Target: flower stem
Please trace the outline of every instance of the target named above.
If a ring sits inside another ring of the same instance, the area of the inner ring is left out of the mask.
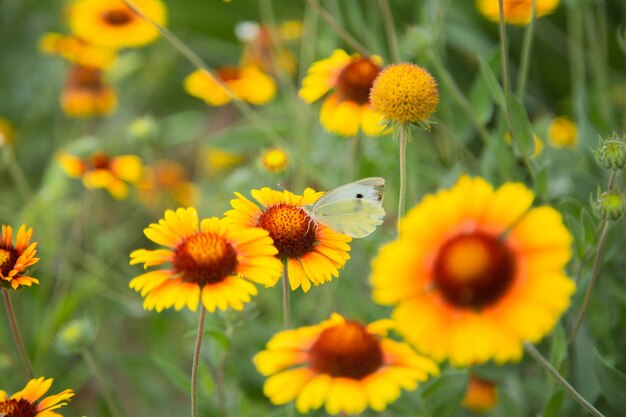
[[[591,414],[596,417],[604,417],[602,413],[599,411],[575,390],[559,373],[541,354],[533,345],[528,342],[524,342],[525,349],[529,354],[534,359],[545,369],[548,374],[553,377],[562,388],[576,401]]]
[[[528,74],[532,45],[536,16],[536,0],[533,0],[531,20],[526,27],[523,40],[521,57],[520,60],[520,66],[517,81],[517,94],[520,100],[523,101],[523,97],[525,93],[526,85]]]
[[[409,127],[402,123],[400,127],[399,160],[400,174],[400,185],[399,194],[397,227],[399,233],[400,227],[400,223],[404,214],[405,203],[406,195],[406,145],[407,141],[406,134],[406,130]]]
[[[91,373],[96,380],[100,388],[102,395],[111,415],[114,417],[122,417],[124,414],[120,412],[114,400],[110,390],[108,386],[103,378],[101,373],[93,356],[89,350],[87,348],[81,352],[83,359],[86,363],[89,368]]]
[[[206,311],[204,304],[200,303],[201,308],[200,311],[196,341],[194,352],[191,376],[191,417],[197,417],[197,393],[198,371],[204,326],[204,322]]]
[[[285,258],[283,261],[284,265],[283,270],[282,284],[283,306],[283,326],[284,330],[290,329],[291,325],[290,298],[290,290],[287,269],[287,261]]]
[[[381,12],[385,30],[387,39],[389,45],[392,61],[396,63],[400,62],[400,55],[398,43],[394,25],[392,13],[389,4],[388,0],[379,0],[379,8]]]
[[[6,288],[3,288],[3,299],[12,334],[25,370],[29,379],[34,378],[33,368],[27,355],[17,322],[8,291]]]
[[[7,168],[8,172],[16,186],[17,189],[24,201],[27,201],[31,196],[32,192],[29,184],[24,173],[19,165],[15,159],[15,155],[12,147],[8,145],[4,145],[4,153],[5,161]]]

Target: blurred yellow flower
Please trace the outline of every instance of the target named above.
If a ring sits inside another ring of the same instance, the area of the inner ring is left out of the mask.
[[[205,171],[210,175],[217,175],[234,167],[243,163],[246,158],[243,154],[236,153],[220,148],[211,147],[203,150],[203,158]]]
[[[533,152],[530,158],[533,159],[537,158],[542,152],[544,148],[544,146],[543,142],[539,136],[533,133],[533,137],[534,145]],[[505,136],[505,141],[509,144],[513,143],[512,142],[512,138],[510,133],[506,132],[504,138]]]
[[[285,171],[289,165],[289,157],[287,153],[282,149],[278,148],[273,148],[265,151],[261,156],[261,162],[264,168],[270,172],[277,173]]]
[[[280,25],[275,32],[277,39],[273,40],[276,44],[272,46],[270,29],[266,26],[252,21],[246,21],[238,23],[235,29],[235,33],[244,46],[240,62],[241,67],[253,66],[257,67],[267,73],[276,75],[279,69],[290,75],[294,75],[297,66],[294,54],[287,48],[284,45],[287,41],[294,40],[300,37],[302,33],[302,23],[295,21],[286,22]]]
[[[267,349],[254,356],[254,362],[259,372],[268,377],[263,391],[275,405],[285,404],[294,400],[298,412],[305,413],[324,406],[328,414],[359,414],[369,407],[378,412],[382,411],[400,396],[402,389],[410,391],[415,390],[420,382],[426,381],[430,375],[437,375],[439,371],[435,362],[414,352],[408,345],[386,337],[387,331],[393,324],[388,320],[379,320],[366,326],[356,321],[348,320],[338,314],[333,314],[331,318],[317,325],[279,332],[267,343]]]
[[[225,67],[215,71],[215,78],[205,70],[197,70],[187,76],[184,82],[185,91],[191,95],[200,98],[210,105],[215,106],[222,106],[228,104],[231,100],[230,94],[236,99],[242,100],[254,105],[262,105],[272,100],[276,92],[276,85],[273,79],[256,67]]]
[[[470,373],[469,383],[462,402],[463,407],[477,413],[483,413],[492,409],[498,403],[498,393],[496,389],[496,385],[493,382],[482,379],[478,377],[474,374]]]
[[[35,258],[37,242],[30,243],[30,239],[32,235],[32,228],[26,229],[25,225],[22,225],[17,232],[15,245],[12,244],[13,228],[9,225],[1,225],[2,232],[0,243],[0,287],[7,288],[17,289],[21,286],[32,286],[32,284],[39,284],[39,280],[23,274],[26,269],[38,262],[39,258]]]
[[[373,109],[381,114],[385,120],[402,123],[413,123],[426,122],[430,116],[435,110],[439,101],[439,94],[436,80],[431,76],[429,72],[415,64],[407,63],[386,66],[374,81],[370,95],[370,99]]]
[[[4,118],[0,117],[0,148],[4,145],[11,145],[14,143],[15,135],[15,130],[13,124],[8,120]]]
[[[344,50],[336,49],[330,57],[316,62],[311,66],[302,82],[302,87],[299,92],[299,97],[307,103],[311,103],[319,99],[330,91],[333,92],[324,100],[320,113],[320,122],[327,131],[344,136],[356,136],[361,129],[368,136],[375,136],[386,133],[383,125],[382,116],[373,110],[369,99],[371,87],[381,68],[382,58],[377,56],[363,57],[357,55],[349,56]]]
[[[158,208],[165,204],[172,202],[179,206],[192,206],[196,204],[199,198],[199,192],[197,187],[189,181],[187,173],[184,167],[175,161],[163,160],[154,162],[151,166],[144,167],[142,178],[136,183],[137,194],[140,201],[149,208]]]
[[[75,117],[90,117],[107,115],[113,112],[117,105],[117,93],[104,81],[101,69],[76,65],[69,69],[65,85],[61,97],[61,105],[62,109],[68,116]]]
[[[53,380],[52,378],[47,379],[42,377],[35,379],[31,379],[23,389],[8,397],[6,392],[0,389],[0,415],[8,417],[63,417],[52,410],[59,408],[67,404],[67,401],[74,396],[73,390],[67,389],[57,394],[48,396],[43,399],[38,403],[37,402],[51,387]]]
[[[504,18],[507,23],[518,25],[525,25],[529,23],[532,17],[533,0],[503,0],[503,12]],[[495,22],[499,22],[499,0],[476,0],[478,10],[488,19]],[[560,0],[536,0],[536,17],[538,18],[553,12],[559,4]]]
[[[104,152],[97,152],[92,154],[89,159],[84,160],[64,152],[57,155],[58,162],[64,170],[70,177],[77,178],[82,178],[84,186],[88,189],[105,189],[116,199],[120,200],[127,197],[129,190],[128,183],[136,183],[141,178],[143,167],[140,158],[134,155],[125,155],[112,157]]]
[[[550,145],[556,148],[575,148],[578,142],[578,130],[576,124],[569,118],[565,116],[561,116],[555,118],[551,123],[548,129],[548,138]]]
[[[88,43],[81,39],[75,36],[69,36],[58,33],[46,33],[41,38],[39,44],[39,50],[44,53],[60,56],[68,61],[82,66],[103,69],[105,69],[111,65],[116,57],[116,51],[112,49],[105,47]]]

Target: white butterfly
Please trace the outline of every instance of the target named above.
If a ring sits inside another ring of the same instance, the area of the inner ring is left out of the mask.
[[[378,225],[382,224],[385,214],[382,204],[384,194],[383,190],[385,182],[384,178],[372,177],[359,180],[336,188],[326,193],[313,204],[302,207],[308,215],[316,224],[321,224],[337,232],[356,238],[366,237],[374,231]]]

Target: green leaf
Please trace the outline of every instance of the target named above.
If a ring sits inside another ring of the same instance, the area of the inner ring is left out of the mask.
[[[552,394],[543,412],[542,417],[554,417],[558,416],[562,406],[565,397],[563,391],[559,389]]]
[[[597,234],[597,226],[594,218],[592,214],[587,210],[583,209],[580,216],[580,220],[582,224],[584,231],[584,236],[586,244],[592,245],[595,243]]]
[[[493,100],[489,91],[489,87],[485,78],[479,74],[474,81],[468,98],[474,111],[481,123],[484,124],[490,120],[493,114],[494,110]]]
[[[529,121],[525,107],[519,99],[515,95],[510,94],[507,101],[508,108],[510,112],[512,133],[514,141],[516,141],[523,155],[531,155],[533,151],[534,145],[532,127]]]
[[[479,57],[479,62],[480,70],[481,74],[484,79],[495,102],[502,106],[503,106],[505,102],[503,90],[496,76],[489,65],[484,59],[483,57]]]
[[[173,385],[179,388],[181,392],[188,393],[190,389],[190,383],[189,376],[185,373],[180,370],[179,367],[172,362],[167,358],[157,355],[152,355],[152,359],[165,376],[171,381]]]
[[[585,234],[583,226],[578,219],[569,213],[564,213],[564,217],[567,228],[573,235],[577,253],[576,253],[578,258],[581,259],[583,258],[586,246],[585,241]]]
[[[453,417],[459,415],[460,406],[466,390],[468,381],[468,370],[448,370],[440,375],[440,377],[434,380],[424,391],[423,396],[424,400],[429,402],[429,407],[432,411],[431,415],[442,417]]]
[[[626,410],[626,390],[623,388],[626,387],[626,375],[617,369],[603,358],[595,348],[593,353],[595,369],[602,394],[610,406],[618,413],[620,413]]]
[[[536,176],[535,183],[535,191],[538,197],[545,197],[548,193],[549,188],[548,186],[550,170],[550,165],[547,165],[540,169]]]

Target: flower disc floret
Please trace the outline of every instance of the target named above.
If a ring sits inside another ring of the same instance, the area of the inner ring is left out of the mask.
[[[66,405],[68,400],[74,396],[73,390],[67,389],[57,394],[48,396],[40,401],[38,401],[51,387],[53,379],[41,378],[31,379],[23,389],[8,397],[6,392],[0,388],[0,415],[8,417],[62,417],[61,415],[53,411]]]

